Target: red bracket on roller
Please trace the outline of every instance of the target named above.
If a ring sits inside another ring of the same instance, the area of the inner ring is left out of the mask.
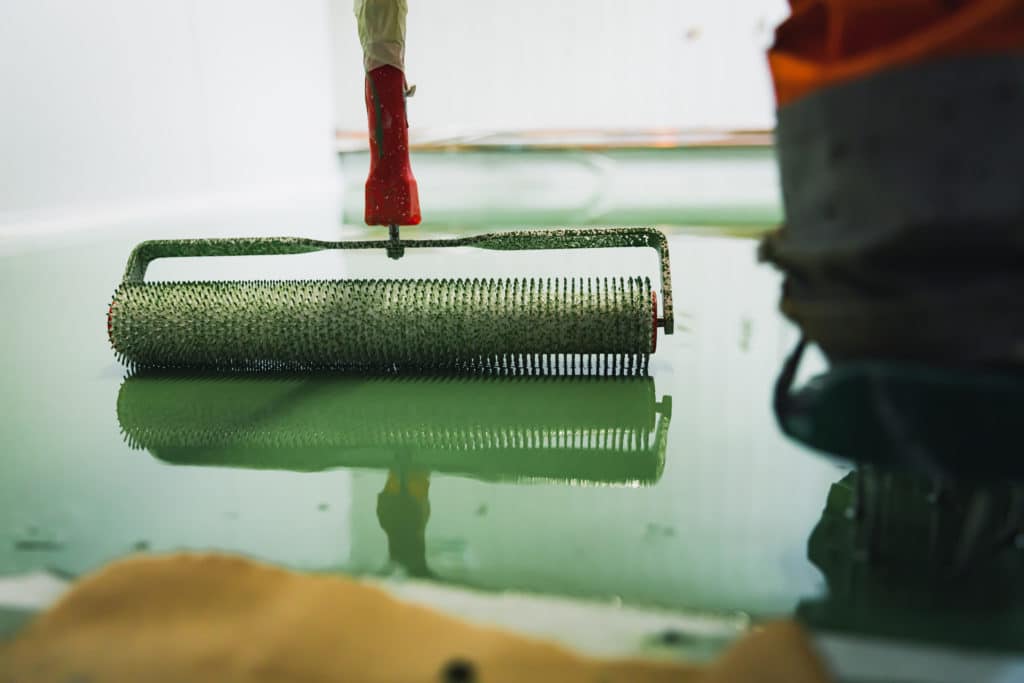
[[[418,225],[421,219],[417,184],[410,165],[408,142],[408,124],[406,112],[406,87],[404,73],[394,66],[387,65],[368,71],[365,83],[365,96],[369,123],[370,169],[365,188],[365,222],[369,225]]]

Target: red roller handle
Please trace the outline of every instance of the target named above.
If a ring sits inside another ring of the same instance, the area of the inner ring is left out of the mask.
[[[417,184],[412,172],[409,157],[404,73],[394,66],[385,65],[368,72],[366,78],[365,93],[369,127],[370,155],[370,169],[365,188],[365,222],[369,225],[417,225],[421,220]]]

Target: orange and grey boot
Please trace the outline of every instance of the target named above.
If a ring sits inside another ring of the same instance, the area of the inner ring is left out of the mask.
[[[792,0],[792,14],[778,29],[768,56],[778,101],[776,142],[786,219],[784,226],[762,243],[762,256],[785,272],[782,311],[799,325],[806,338],[820,346],[832,360],[857,359],[908,360],[944,364],[1024,366],[1024,307],[1019,303],[1024,281],[1024,134],[1024,3],[1020,0]]]

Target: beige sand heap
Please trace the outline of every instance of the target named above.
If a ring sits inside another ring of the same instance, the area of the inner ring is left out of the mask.
[[[492,628],[478,626],[392,597],[382,590],[339,576],[299,574],[233,556],[184,555],[142,556],[115,563],[78,582],[68,594],[0,651],[0,681],[69,683],[113,683],[121,681],[251,683],[272,681],[397,683],[441,681],[454,660],[472,669],[469,680],[485,683],[528,681],[630,683],[662,681],[702,683],[751,682],[764,683],[825,683],[830,679],[799,626],[786,622],[771,625],[743,640],[708,668],[673,663],[585,658],[558,646]]]

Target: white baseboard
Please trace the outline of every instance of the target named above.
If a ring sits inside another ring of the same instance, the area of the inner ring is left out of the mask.
[[[94,205],[80,205],[24,212],[0,212],[0,243],[9,246],[11,241],[34,240],[52,236],[107,231],[133,224],[150,224],[171,219],[182,219],[245,212],[256,212],[287,208],[296,204],[336,202],[340,213],[342,197],[342,179],[340,175],[324,178],[317,178],[268,186],[253,186],[224,191],[201,193],[178,197],[145,199]]]

